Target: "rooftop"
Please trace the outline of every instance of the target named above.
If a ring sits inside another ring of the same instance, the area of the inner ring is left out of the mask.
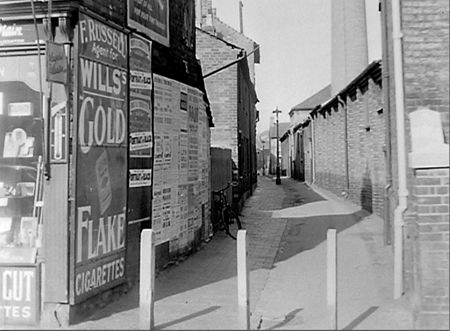
[[[315,108],[316,106],[321,104],[325,102],[330,99],[331,95],[331,85],[328,85],[322,89],[302,102],[293,107],[290,111],[289,114],[291,117],[292,112],[297,111],[307,110],[311,110]]]

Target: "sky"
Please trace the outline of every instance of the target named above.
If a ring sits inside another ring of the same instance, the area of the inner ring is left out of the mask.
[[[243,31],[245,35],[260,45],[260,64],[255,64],[256,90],[259,101],[256,106],[260,113],[260,120],[257,125],[257,134],[269,129],[270,118],[277,107],[281,112],[279,116],[279,122],[289,122],[289,111],[296,105],[300,103],[331,83],[331,0],[241,0],[243,4]],[[378,10],[379,0],[361,0],[366,2],[366,16],[368,36],[368,47],[369,63],[381,59],[381,33],[380,14]],[[217,17],[223,22],[240,32],[239,5],[239,0],[213,0],[213,8],[217,8]]]

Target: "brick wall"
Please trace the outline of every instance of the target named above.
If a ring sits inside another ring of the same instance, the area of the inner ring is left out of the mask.
[[[420,281],[414,285],[416,290],[414,303],[415,317],[415,326],[419,329],[444,329],[448,330],[449,326],[449,169],[418,169],[416,173],[416,179],[413,193],[417,217],[415,222],[416,228],[414,242],[414,262],[416,275],[406,275]]]
[[[356,92],[356,99],[347,98],[348,116],[348,150],[350,182],[349,199],[354,202],[360,204],[362,208],[383,217],[384,207],[384,188],[386,181],[386,175],[384,149],[385,139],[385,128],[384,115],[382,111],[382,91],[380,86],[369,80],[368,89],[363,93],[359,88]]]
[[[233,65],[205,79],[206,88],[212,113],[214,125],[211,129],[211,147],[229,148],[232,152],[232,158],[237,166],[238,162],[238,122],[236,109],[238,104],[237,85],[237,65]],[[200,60],[203,70],[204,75],[229,63],[237,59],[239,50],[230,48],[230,46],[205,32],[197,30],[196,34],[197,38],[197,55]]]
[[[305,177],[305,181],[311,183],[312,183],[313,179],[312,170],[313,172],[313,164],[314,160],[312,160],[313,150],[311,141],[312,139],[312,132],[313,130],[311,122],[310,125],[304,128],[303,130],[304,152],[304,157]]]
[[[408,113],[422,106],[432,109],[441,113],[444,127],[445,141],[449,143],[449,15],[449,2],[445,0],[402,0],[402,31],[403,35],[405,103]]]
[[[346,186],[345,155],[344,128],[344,114],[342,110],[330,106],[322,110],[318,117],[314,120],[315,144],[316,184],[333,193],[340,196]]]
[[[255,46],[253,41],[251,39],[237,31],[221,21],[217,17],[214,20],[214,26],[218,34],[218,37],[241,47],[245,50],[247,54],[251,53],[254,49]],[[251,55],[247,57],[249,70],[250,80],[251,78],[252,83],[255,83],[255,54],[251,54]]]
[[[331,102],[320,109],[314,121],[314,149],[316,184],[338,196],[347,196],[352,201],[361,205],[361,207],[382,217],[384,212],[384,189],[386,181],[386,169],[384,152],[385,138],[385,121],[382,106],[382,90],[378,80],[366,79],[355,88],[350,87],[342,96],[347,106],[347,120],[345,116],[345,109],[343,103]],[[345,121],[347,121],[348,157],[348,176],[346,168],[346,144]],[[306,174],[307,178],[313,177],[309,174]]]
[[[408,170],[407,176],[409,196],[406,223],[406,235],[404,248],[405,286],[405,293],[409,298],[415,314],[415,327],[419,329],[449,329],[449,292],[448,288],[449,276],[449,242],[448,191],[448,168],[439,170],[427,169]],[[449,142],[449,5],[447,0],[403,0],[401,4],[402,18],[402,28],[404,89],[406,120],[406,151],[411,152],[409,114],[422,107],[428,108],[441,114],[445,143]],[[393,160],[394,188],[396,185],[396,146],[393,145]],[[388,44],[390,55],[390,72],[392,78],[392,44]],[[395,118],[392,118],[392,132],[395,139]],[[391,207],[396,208],[396,201],[391,201]],[[386,9],[390,12],[390,3]],[[391,85],[393,89],[393,77]],[[394,110],[392,116],[396,116]]]

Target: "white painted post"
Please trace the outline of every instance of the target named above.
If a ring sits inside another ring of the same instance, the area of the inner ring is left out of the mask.
[[[139,328],[142,330],[154,330],[154,293],[155,271],[155,257],[154,234],[152,229],[144,229],[141,234],[140,265],[140,277],[139,300]]]
[[[329,318],[330,326],[332,330],[337,330],[337,250],[336,229],[328,229],[327,234],[327,303]]]
[[[0,314],[0,329],[5,329],[6,319],[6,309],[1,309]],[[4,303],[3,295],[0,295],[0,303],[1,307],[3,307],[5,306]],[[3,284],[0,286],[4,286]]]
[[[245,230],[239,230],[237,237],[237,261],[238,295],[238,324],[240,330],[250,330],[250,310],[249,287],[249,273],[247,261],[248,254],[247,231]]]

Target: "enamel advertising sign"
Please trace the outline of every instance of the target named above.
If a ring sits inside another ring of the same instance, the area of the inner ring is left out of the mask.
[[[37,276],[36,267],[22,267],[0,266],[0,278],[1,282],[0,289],[0,321],[7,325],[16,324],[24,324],[31,325],[36,323],[37,319],[37,307],[38,301],[37,292]]]
[[[66,84],[67,82],[68,69],[67,68],[67,61],[63,44],[47,41],[46,51],[47,77],[47,82],[53,82],[62,84]]]
[[[128,136],[127,124],[128,104],[127,93],[129,80],[127,72],[128,38],[126,34],[100,21],[80,12],[78,32],[78,72],[77,143],[76,201],[75,238],[75,251],[74,298],[75,304],[124,281],[125,277],[126,220],[127,162]]]

